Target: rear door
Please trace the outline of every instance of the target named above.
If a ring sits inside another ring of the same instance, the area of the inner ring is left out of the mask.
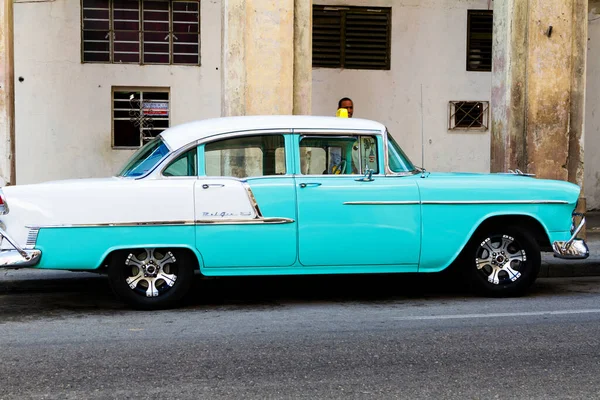
[[[293,266],[297,258],[297,238],[295,182],[290,170],[289,136],[284,131],[247,134],[220,139],[202,145],[200,149],[201,175],[195,186],[196,247],[201,252],[205,268],[222,268],[249,267],[256,268],[258,273],[265,268]]]

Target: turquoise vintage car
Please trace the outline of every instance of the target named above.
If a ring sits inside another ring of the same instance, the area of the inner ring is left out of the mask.
[[[585,221],[580,217],[575,227],[575,210],[581,188],[568,182],[537,179],[520,173],[481,174],[467,173],[433,173],[414,166],[384,126],[374,121],[330,117],[270,116],[221,118],[190,123],[170,128],[140,149],[114,178],[61,181],[3,188],[0,200],[2,246],[0,266],[7,268],[24,267],[104,272],[118,295],[132,306],[149,309],[174,306],[189,289],[194,273],[210,276],[439,272],[454,264],[476,290],[486,295],[507,296],[523,294],[538,276],[541,251],[553,251],[557,257],[582,258],[589,256],[585,241],[575,238]]]

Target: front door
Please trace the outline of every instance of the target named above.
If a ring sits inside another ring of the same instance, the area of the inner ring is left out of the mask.
[[[299,168],[300,174],[296,175],[296,185],[298,210],[299,262],[306,266],[360,266],[393,265],[404,266],[403,271],[417,270],[420,251],[420,210],[418,189],[414,176],[386,176],[382,173],[383,165],[382,153],[383,147],[381,135],[322,135],[303,135],[299,137]],[[373,171],[371,178],[363,175],[368,169]]]

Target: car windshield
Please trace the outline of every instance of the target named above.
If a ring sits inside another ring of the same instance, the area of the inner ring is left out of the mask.
[[[153,169],[169,152],[168,147],[160,137],[150,141],[134,153],[123,169],[118,174],[118,176],[125,177],[137,177],[145,175],[149,171]]]
[[[389,167],[392,172],[407,172],[414,171],[415,167],[405,154],[397,143],[393,138],[389,132],[387,133],[388,147],[388,159]]]

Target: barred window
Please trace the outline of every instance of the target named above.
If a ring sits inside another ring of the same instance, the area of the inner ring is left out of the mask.
[[[200,5],[199,0],[82,0],[82,62],[156,64],[181,64],[200,65]]]
[[[485,101],[449,101],[449,130],[487,130],[488,126],[489,102]]]
[[[143,90],[137,89],[113,88],[113,109],[112,142],[113,148],[137,148],[146,143],[170,126],[170,117],[169,89],[154,89]]]
[[[489,10],[468,10],[467,35],[467,71],[491,71],[492,65],[492,44],[493,22],[493,11]]]
[[[390,70],[391,34],[391,7],[338,7],[318,5],[313,5],[313,67],[343,68],[354,69],[379,69]]]

